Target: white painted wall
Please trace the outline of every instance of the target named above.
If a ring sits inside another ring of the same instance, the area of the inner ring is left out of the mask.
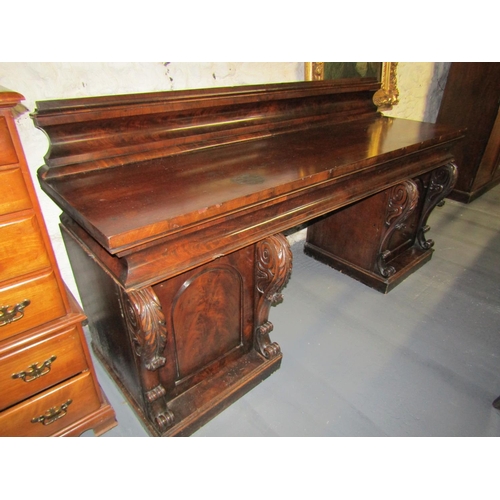
[[[436,121],[437,116],[449,69],[451,63],[437,62],[433,63],[417,62],[406,63],[404,62],[399,62],[397,72],[398,78],[398,87],[400,95],[400,99],[398,104],[385,114],[391,116],[415,120],[434,122]]]
[[[43,158],[47,151],[48,143],[45,134],[35,128],[29,114],[35,110],[35,102],[41,100],[88,96],[223,86],[304,80],[304,66],[302,62],[268,63],[247,62],[241,63],[218,62],[186,63],[175,62],[105,63],[58,63],[0,62],[0,85],[20,93],[26,98],[23,104],[28,110],[17,117],[17,124],[29,166],[39,198],[46,224],[63,277],[71,291],[78,297],[74,280],[58,227],[60,210],[40,189],[35,172],[44,162]],[[400,103],[387,114],[411,119],[435,121],[448,68],[447,63],[399,63],[398,72]]]
[[[29,114],[35,110],[35,102],[48,99],[169,90],[262,83],[268,83],[303,80],[303,63],[229,63],[225,62],[185,63],[146,62],[136,63],[4,63],[0,62],[0,85],[20,93],[26,98],[23,103],[28,110],[18,117],[16,121],[27,160],[38,195],[47,227],[63,278],[77,299],[78,294],[58,225],[61,211],[40,188],[35,172],[44,162],[43,158],[48,148],[48,142],[44,133],[35,128]]]

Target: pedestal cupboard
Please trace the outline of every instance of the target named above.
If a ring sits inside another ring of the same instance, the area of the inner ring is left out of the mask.
[[[76,436],[92,428],[97,436],[116,425],[114,411],[106,400],[99,387],[82,329],[82,322],[87,319],[65,287],[60,275],[28,169],[13,117],[13,110],[24,98],[19,94],[0,87],[0,178],[2,189],[0,204],[0,436]]]

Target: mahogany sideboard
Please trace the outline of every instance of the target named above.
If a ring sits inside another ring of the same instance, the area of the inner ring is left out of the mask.
[[[33,122],[48,135],[50,147],[38,175],[42,188],[62,210],[61,228],[89,324],[93,347],[153,436],[184,436],[193,432],[279,367],[282,357],[280,346],[271,340],[270,307],[282,301],[282,292],[292,272],[292,255],[285,232],[300,225],[309,225],[305,252],[385,293],[431,257],[433,241],[426,238],[428,216],[450,191],[458,175],[451,149],[463,132],[444,126],[381,116],[372,100],[381,84],[367,78],[357,82],[304,82],[82,98],[38,102]]]
[[[14,120],[14,108],[25,98],[21,95],[0,87],[0,178],[2,182],[2,198],[0,202],[0,436],[35,437],[62,436],[77,436],[90,429],[98,436],[117,424],[114,413],[99,386],[81,325],[87,319],[63,283],[46,229]]]

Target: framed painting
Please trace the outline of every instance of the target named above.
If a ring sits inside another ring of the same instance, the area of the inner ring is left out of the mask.
[[[381,83],[381,88],[375,94],[373,99],[375,103],[380,110],[386,110],[390,109],[399,102],[399,92],[397,86],[397,63],[393,62],[305,62],[305,79],[310,81],[315,80],[359,79],[362,78],[374,78]]]

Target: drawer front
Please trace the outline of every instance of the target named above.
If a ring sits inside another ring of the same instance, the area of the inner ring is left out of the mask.
[[[0,186],[2,186],[2,195],[0,198],[0,215],[4,214],[32,208],[31,200],[21,171],[18,167],[13,169],[0,170]]]
[[[74,423],[100,407],[100,402],[89,371],[5,411],[0,413],[0,436],[8,436],[13,437],[17,436],[38,437],[50,436],[59,432],[69,425]]]
[[[12,141],[6,118],[4,116],[0,116],[0,165],[8,165],[13,164],[18,162],[18,158],[16,152],[15,147]]]
[[[51,270],[49,273],[18,283],[0,288],[0,340],[5,339],[22,331],[35,327],[53,319],[63,316],[66,311],[54,274]],[[29,299],[29,304],[23,307]]]
[[[84,352],[82,348],[79,332],[76,327],[72,327],[26,347],[19,351],[3,355],[0,354],[0,411],[28,398],[78,374],[88,368]]]
[[[0,220],[0,281],[11,279],[50,267],[50,262],[45,247],[41,232],[37,222],[36,216],[33,214],[29,216],[13,220]]]

